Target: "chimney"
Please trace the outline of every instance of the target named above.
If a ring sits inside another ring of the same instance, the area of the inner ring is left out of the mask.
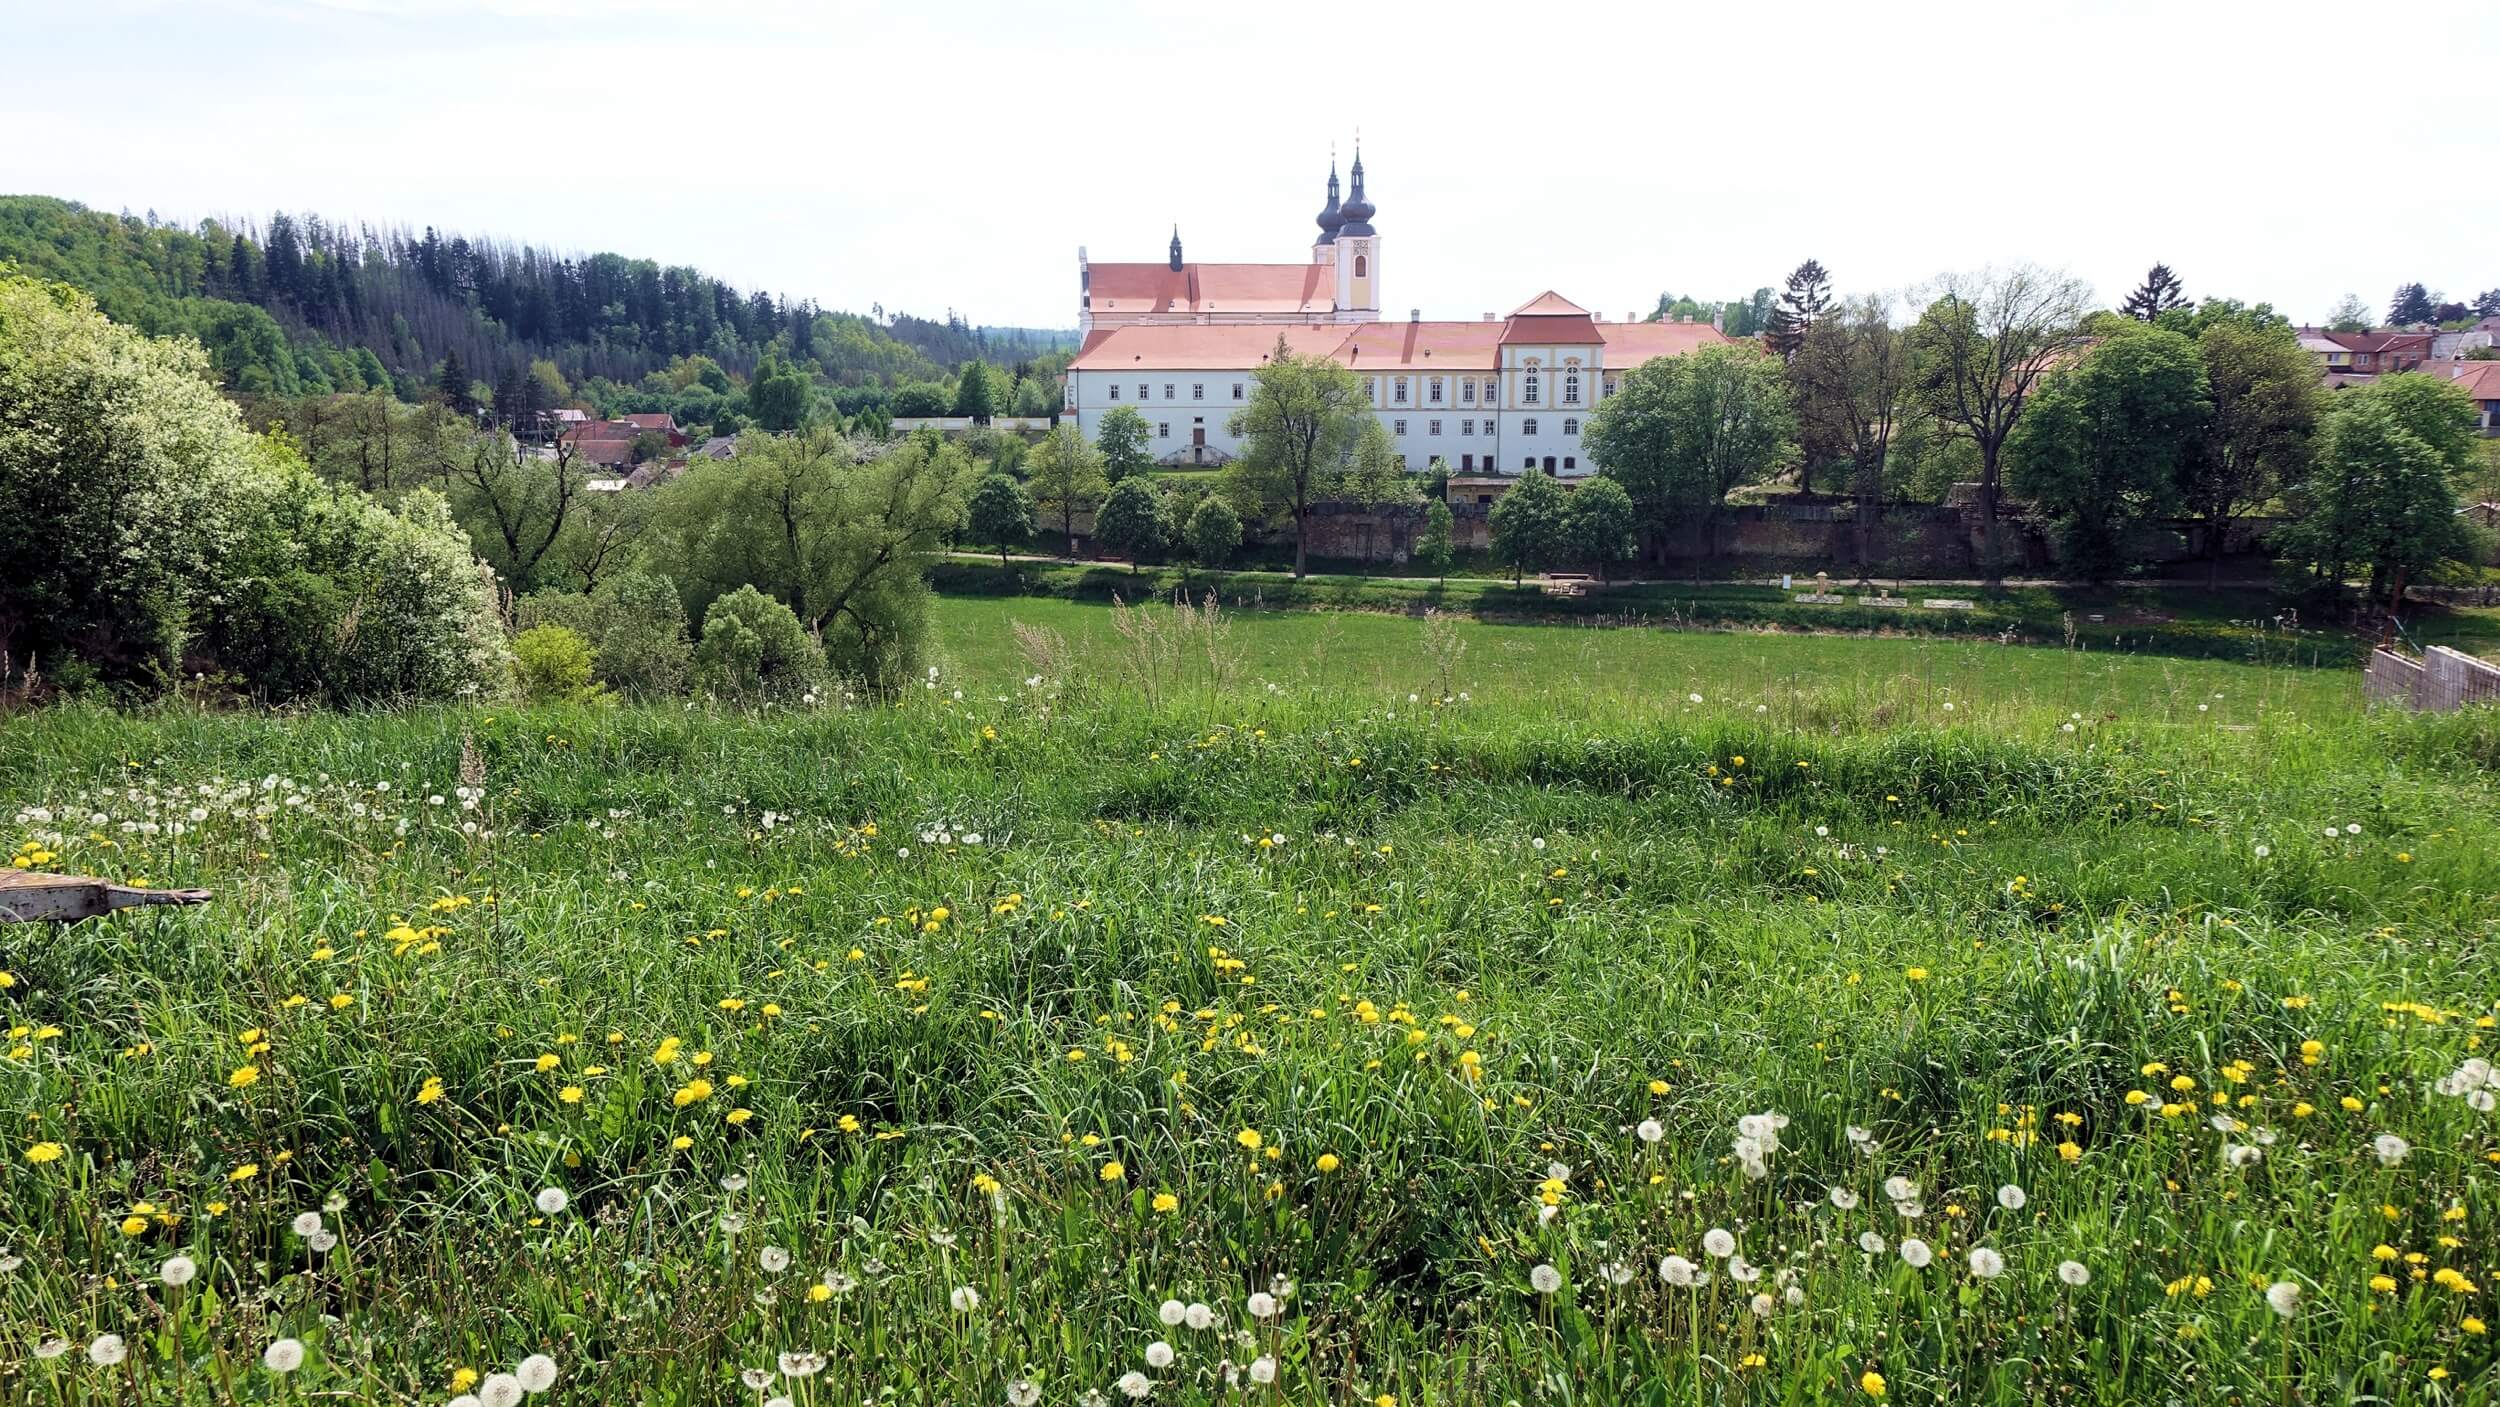
[[[1482,321],[1489,323],[1497,321],[1496,315],[1492,312],[1488,311],[1482,314]]]
[[[1410,310],[1410,323],[1416,323],[1420,322],[1420,308],[1414,308]]]

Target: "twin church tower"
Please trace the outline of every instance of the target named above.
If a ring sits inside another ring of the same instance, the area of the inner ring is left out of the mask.
[[[1325,206],[1315,219],[1320,231],[1307,264],[1217,264],[1188,262],[1176,226],[1165,265],[1091,263],[1081,247],[1079,330],[1156,324],[1366,323],[1380,319],[1380,239],[1373,222],[1377,209],[1367,194],[1365,168],[1358,148],[1350,170],[1350,190],[1343,191],[1332,161]]]

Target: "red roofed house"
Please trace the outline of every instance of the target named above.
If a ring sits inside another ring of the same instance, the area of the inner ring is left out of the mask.
[[[2474,403],[2480,429],[2485,436],[2500,436],[2500,361],[2436,360],[2425,362],[2415,369],[2421,373],[2444,380],[2464,391]]]
[[[1415,471],[1439,457],[1456,473],[1541,471],[1576,478],[1596,472],[1579,447],[1586,418],[1631,366],[1728,340],[1707,323],[1604,322],[1550,290],[1498,320],[1380,322],[1379,244],[1359,153],[1343,205],[1333,170],[1311,262],[1299,265],[1214,265],[1185,263],[1177,230],[1162,265],[1080,263],[1082,345],[1066,376],[1066,411],[1090,440],[1110,410],[1128,405],[1145,416],[1154,457],[1166,464],[1222,464],[1240,451],[1226,424],[1248,399],[1252,372],[1266,364],[1281,336],[1291,355],[1327,355],[1362,374],[1374,409]]]
[[[2431,357],[2434,334],[2388,330],[2354,333],[2327,331],[2305,327],[2296,330],[2303,347],[2317,357],[2321,371],[2332,385],[2343,385],[2356,378],[2415,369]]]

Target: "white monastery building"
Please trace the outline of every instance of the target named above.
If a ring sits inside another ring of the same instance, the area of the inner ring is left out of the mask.
[[[1165,263],[1094,263],[1079,249],[1081,347],[1066,376],[1066,411],[1090,441],[1112,408],[1131,405],[1147,420],[1151,453],[1166,465],[1221,465],[1237,455],[1241,443],[1226,427],[1251,394],[1251,373],[1268,361],[1281,337],[1293,355],[1327,355],[1358,372],[1411,470],[1422,470],[1438,457],[1456,474],[1543,472],[1570,479],[1596,472],[1579,445],[1586,419],[1626,369],[1727,339],[1703,323],[1606,322],[1548,290],[1500,318],[1487,312],[1480,321],[1381,321],[1382,248],[1358,150],[1344,203],[1333,167],[1308,263],[1212,264],[1185,262],[1177,228]]]

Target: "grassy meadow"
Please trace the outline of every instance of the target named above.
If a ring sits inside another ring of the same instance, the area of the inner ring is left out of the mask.
[[[904,699],[737,716],[694,707],[269,716],[62,709],[0,720],[0,845],[43,867],[215,889],[215,903],[63,928],[2,927],[0,1401],[40,1403],[934,1404],[2451,1403],[2500,1398],[2488,1322],[2500,1269],[2500,1144],[2491,1037],[2500,1003],[2500,718],[2364,716],[2352,672],[1939,641],[1692,634],[1305,615],[1225,617],[1009,599],[941,602],[938,673]]]

